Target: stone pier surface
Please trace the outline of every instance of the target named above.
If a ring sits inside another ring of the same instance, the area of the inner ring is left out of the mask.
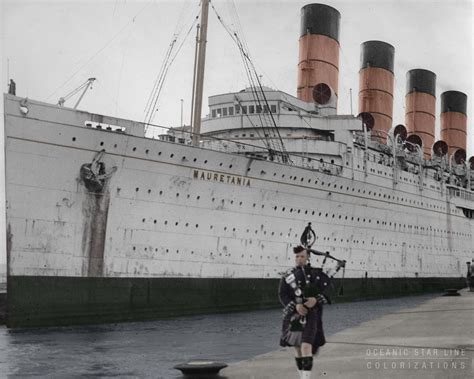
[[[473,378],[474,340],[474,292],[460,290],[461,296],[440,296],[426,302],[415,308],[410,308],[363,323],[356,327],[346,329],[331,336],[314,359],[312,378],[411,378]],[[266,379],[285,379],[298,378],[293,357],[293,349],[282,349],[231,365],[220,374],[229,379]],[[324,319],[326,324],[332,321]]]

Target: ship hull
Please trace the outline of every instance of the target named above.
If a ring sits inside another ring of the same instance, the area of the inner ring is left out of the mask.
[[[298,243],[303,228],[311,221],[316,233],[315,247],[347,261],[344,298],[351,299],[404,295],[462,285],[466,262],[474,252],[474,221],[467,219],[450,199],[444,184],[406,172],[398,172],[395,182],[391,167],[378,162],[362,162],[360,156],[343,154],[344,167],[312,161],[310,166],[287,165],[244,156],[145,138],[142,124],[6,96],[5,107],[5,138],[7,219],[8,325],[14,327],[133,320],[189,314],[266,308],[277,305],[277,281],[293,263],[292,246]],[[126,133],[90,127],[95,124],[122,126]],[[90,180],[93,165],[105,179],[100,183]],[[312,265],[322,264],[320,257],[312,257]]]
[[[269,309],[278,307],[278,279],[168,278],[96,278],[48,276],[12,276],[8,282],[8,303],[7,326],[12,328],[29,327],[92,324],[147,320],[190,315]],[[376,278],[358,279],[352,278],[334,281],[333,300],[337,302],[405,296],[434,292],[440,292],[447,288],[464,288],[465,278],[401,278]]]

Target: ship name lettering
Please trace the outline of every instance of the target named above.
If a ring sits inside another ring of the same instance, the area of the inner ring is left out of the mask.
[[[203,180],[235,185],[242,186],[250,187],[250,179],[241,176],[231,175],[227,175],[208,171],[198,170],[193,170],[193,179]]]

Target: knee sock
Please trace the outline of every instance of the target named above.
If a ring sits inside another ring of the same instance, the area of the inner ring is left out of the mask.
[[[302,369],[301,378],[304,379],[310,379],[311,377],[311,372],[313,364],[313,357],[311,356],[309,357],[302,357]]]
[[[295,357],[296,364],[299,376],[301,379],[301,376],[303,368],[302,362],[303,358],[301,357]]]
[[[295,359],[298,370],[303,370],[303,357],[295,357]]]
[[[311,356],[307,357],[302,357],[302,370],[306,371],[310,371],[312,370],[313,362],[313,357]]]

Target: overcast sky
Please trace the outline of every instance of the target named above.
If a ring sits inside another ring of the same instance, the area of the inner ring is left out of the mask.
[[[174,33],[181,30],[180,37],[185,34],[199,10],[199,1],[133,1],[129,0],[103,1],[64,0],[52,1],[1,0],[1,62],[2,90],[6,93],[8,75],[17,82],[17,95],[53,103],[92,76],[99,80],[87,94],[78,108],[92,112],[143,121],[145,105]],[[360,44],[368,40],[384,40],[395,47],[395,79],[394,124],[404,123],[405,73],[412,68],[424,68],[437,73],[437,116],[439,116],[439,95],[445,90],[458,90],[468,94],[468,156],[474,155],[474,135],[472,119],[473,90],[473,19],[473,0],[407,1],[393,0],[359,1],[324,1],[341,12],[339,103],[339,114],[350,114],[350,87],[353,91],[353,109],[357,111],[358,79]],[[265,85],[296,95],[296,87],[300,9],[307,1],[235,1],[245,41]],[[238,50],[210,8],[204,94],[203,116],[207,114],[207,96],[241,90],[248,85]],[[180,122],[180,99],[184,100],[184,122],[189,123],[195,31],[192,30],[166,77],[154,123],[167,126],[177,126]],[[229,0],[214,0],[214,5],[226,24],[235,29],[235,14]],[[73,107],[74,98],[65,104]],[[3,126],[0,139],[3,145]]]

